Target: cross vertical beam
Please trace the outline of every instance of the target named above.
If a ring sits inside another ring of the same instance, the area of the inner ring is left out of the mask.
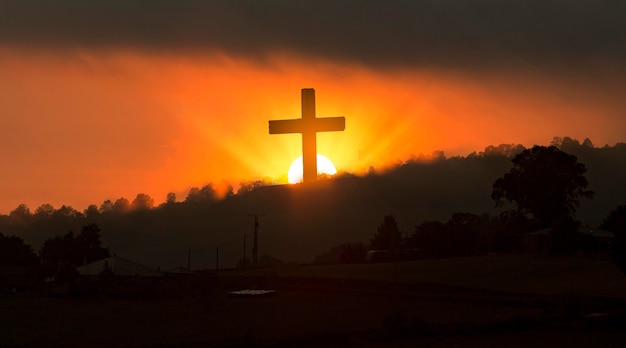
[[[302,132],[303,165],[303,182],[310,182],[317,179],[317,162],[316,139],[316,131],[308,125],[313,123],[316,118],[315,103],[315,91],[311,88],[301,90],[302,117],[304,125]]]
[[[306,88],[301,90],[301,101],[302,115],[300,119],[282,120],[269,120],[269,134],[275,134],[302,133],[303,169],[303,182],[310,182],[317,179],[317,163],[316,136],[317,132],[342,131],[345,129],[345,117],[335,117],[317,118],[315,110],[315,90],[312,88]]]

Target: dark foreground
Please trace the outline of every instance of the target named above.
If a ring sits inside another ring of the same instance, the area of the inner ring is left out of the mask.
[[[611,298],[518,294],[440,285],[410,284],[376,281],[263,276],[259,277],[220,277],[216,290],[205,296],[187,296],[172,298],[53,297],[21,294],[4,296],[0,301],[0,346],[91,347],[298,347],[339,346],[367,347],[386,346],[396,347],[411,346],[440,347],[460,346],[495,347],[551,347],[555,346],[580,347],[622,347],[626,345],[625,306],[622,300]],[[274,296],[253,298],[230,297],[226,293],[243,287],[272,288],[278,291]]]

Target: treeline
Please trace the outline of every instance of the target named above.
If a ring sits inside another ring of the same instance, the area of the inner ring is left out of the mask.
[[[358,263],[369,261],[395,261],[457,257],[480,256],[496,253],[524,252],[522,242],[522,235],[542,228],[540,222],[512,211],[508,211],[496,216],[491,216],[486,213],[480,215],[464,212],[454,212],[447,221],[424,221],[408,231],[404,231],[399,228],[394,215],[386,215],[370,242],[346,243],[333,247],[328,251],[315,256],[314,263],[323,264]],[[603,242],[599,242],[587,235],[576,232],[581,224],[573,220],[565,219],[554,223],[553,228],[558,232],[564,231],[566,235],[558,235],[549,243],[547,252],[560,255],[566,253],[583,252],[606,252],[608,245]],[[397,250],[401,253],[378,256],[368,259],[368,252]],[[608,228],[607,230],[620,230]]]
[[[20,205],[6,215],[0,215],[0,233],[6,236],[18,236],[38,251],[47,239],[80,230],[90,224],[97,224],[102,230],[102,241],[112,252],[153,266],[172,267],[185,264],[188,251],[192,253],[192,265],[197,268],[213,266],[218,247],[221,263],[226,266],[234,266],[242,257],[242,244],[246,234],[249,257],[254,223],[249,214],[262,214],[259,242],[259,255],[267,254],[288,261],[309,262],[323,250],[352,241],[366,242],[371,239],[382,217],[391,213],[402,223],[399,227],[421,244],[430,243],[428,231],[439,230],[438,235],[462,236],[473,233],[477,224],[481,235],[494,235],[473,246],[475,250],[509,248],[506,234],[515,232],[499,214],[512,207],[496,208],[490,195],[495,181],[511,168],[511,158],[525,149],[522,145],[506,144],[486,147],[482,152],[462,157],[447,157],[441,152],[427,158],[416,157],[386,171],[373,171],[365,176],[344,174],[308,185],[267,186],[263,181],[246,182],[236,194],[231,187],[217,187],[211,184],[192,189],[181,201],[172,192],[163,204],[155,205],[155,199],[140,193],[132,200],[121,198],[91,205],[81,212],[67,205],[56,208],[46,203],[32,210],[26,205]],[[573,155],[586,165],[589,186],[596,194],[593,200],[584,202],[577,211],[577,217],[584,224],[598,226],[608,213],[626,200],[626,188],[622,181],[626,174],[626,144],[620,143],[613,146],[595,147],[588,139],[582,142],[566,137],[554,139],[552,144]],[[455,254],[453,245],[433,248],[433,253],[439,255]]]
[[[486,213],[480,215],[455,211],[447,222],[437,221],[425,221],[418,225],[410,236],[399,228],[394,215],[386,215],[370,243],[348,243],[337,246],[315,258],[315,263],[346,263],[363,262],[367,260],[392,261],[411,259],[457,257],[483,255],[490,253],[528,251],[530,238],[535,238],[531,246],[542,246],[542,253],[560,254],[564,253],[610,251],[615,262],[622,270],[626,270],[626,206],[620,205],[609,213],[599,226],[581,228],[581,222],[576,219],[575,214],[581,199],[593,199],[595,192],[587,189],[587,168],[577,157],[562,151],[558,147],[593,149],[591,141],[586,139],[582,144],[569,138],[555,138],[550,147],[535,146],[531,149],[516,148],[521,152],[512,158],[513,168],[494,182],[491,197],[500,206],[507,200],[514,204],[514,209],[502,211],[499,215],[493,217]],[[615,239],[596,238],[589,231],[599,228],[614,233]],[[525,234],[534,231],[537,235],[524,239]],[[485,154],[473,154],[468,157],[481,157]]]
[[[343,243],[315,257],[313,264],[338,264],[361,263],[369,261],[397,261],[456,257],[481,256],[493,253],[524,252],[522,236],[542,227],[539,221],[514,212],[508,212],[492,217],[487,214],[479,215],[459,212],[453,214],[448,221],[426,221],[416,226],[410,235],[400,229],[394,216],[386,215],[369,243]],[[556,255],[579,253],[608,253],[613,262],[626,275],[626,205],[620,205],[608,213],[598,228],[613,233],[615,237],[608,240],[600,239],[579,231],[580,224],[572,219],[557,219],[545,233],[549,236],[546,253]],[[390,253],[373,259],[368,253],[381,251]]]
[[[74,283],[78,274],[75,268],[110,256],[109,250],[101,245],[99,228],[95,223],[82,227],[80,233],[75,234],[71,231],[61,236],[52,237],[46,240],[37,253],[21,238],[14,236],[6,236],[0,233],[0,294],[4,291],[10,290],[12,291],[30,289],[28,290],[42,289],[45,283],[58,285],[68,283]]]

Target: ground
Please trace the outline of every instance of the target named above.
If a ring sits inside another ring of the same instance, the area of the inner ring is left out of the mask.
[[[220,271],[216,290],[205,296],[185,296],[174,298],[51,297],[33,294],[7,295],[0,299],[0,346],[113,347],[193,347],[216,346],[228,347],[251,346],[269,347],[320,346],[423,346],[432,347],[473,346],[546,347],[555,345],[621,347],[626,343],[623,315],[626,302],[626,280],[604,257],[546,258],[531,256],[510,255],[387,264],[288,267],[251,271]],[[270,288],[277,291],[274,296],[255,298],[228,297],[228,291],[243,288]],[[585,317],[593,313],[603,313],[601,318]]]

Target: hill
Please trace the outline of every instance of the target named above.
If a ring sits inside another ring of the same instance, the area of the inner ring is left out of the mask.
[[[115,254],[155,267],[168,268],[187,264],[188,250],[191,254],[191,265],[193,269],[215,267],[216,252],[219,247],[220,267],[233,267],[243,256],[244,234],[248,257],[251,251],[254,222],[250,214],[260,214],[259,255],[267,254],[286,261],[311,262],[316,255],[338,244],[350,242],[369,242],[385,214],[394,214],[403,231],[410,235],[422,221],[448,220],[453,212],[499,215],[490,196],[493,182],[511,168],[510,159],[522,146],[505,144],[463,157],[446,158],[442,153],[427,161],[417,159],[408,161],[386,171],[374,172],[364,176],[345,174],[310,184],[263,186],[229,195],[222,199],[210,198],[167,203],[155,208],[120,212],[108,210],[82,214],[67,207],[42,216],[25,212],[0,216],[0,231],[6,235],[18,235],[38,251],[44,240],[71,230],[78,231],[82,225],[97,223],[102,228],[102,242]],[[563,150],[577,156],[588,168],[589,188],[596,192],[595,199],[582,201],[577,217],[584,223],[596,227],[609,212],[626,199],[626,185],[622,182],[626,174],[626,144],[594,148],[587,140],[582,144],[569,138],[556,141]]]

